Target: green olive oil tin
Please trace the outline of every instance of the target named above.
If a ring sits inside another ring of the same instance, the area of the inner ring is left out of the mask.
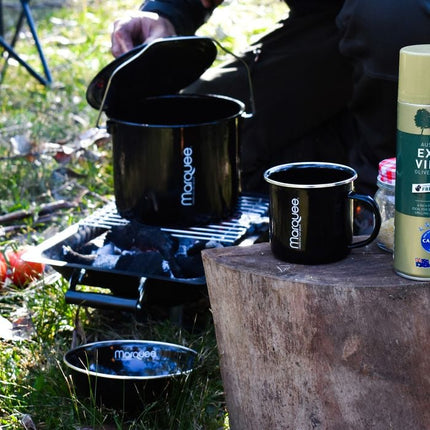
[[[410,279],[423,280],[430,278],[430,45],[421,45],[406,46],[400,50],[398,100],[396,175],[395,208],[394,270],[400,275]]]

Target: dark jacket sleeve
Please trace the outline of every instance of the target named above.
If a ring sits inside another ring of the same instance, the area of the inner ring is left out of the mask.
[[[202,4],[200,0],[146,0],[143,4],[140,9],[146,11],[158,13],[172,22],[178,35],[192,35],[209,17],[214,9],[206,9]]]

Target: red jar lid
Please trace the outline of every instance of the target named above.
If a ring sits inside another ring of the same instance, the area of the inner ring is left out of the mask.
[[[395,157],[393,158],[385,159],[380,162],[379,165],[378,181],[390,185],[395,185],[396,173],[396,159]]]

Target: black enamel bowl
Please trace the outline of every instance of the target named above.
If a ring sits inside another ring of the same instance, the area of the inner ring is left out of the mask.
[[[196,364],[197,358],[197,352],[184,346],[161,342],[140,340],[114,340],[86,344],[68,351],[64,357],[64,362],[69,369],[77,395],[99,405],[128,412],[136,412],[148,403],[160,399],[167,399],[173,385],[183,383],[187,374],[191,373]]]

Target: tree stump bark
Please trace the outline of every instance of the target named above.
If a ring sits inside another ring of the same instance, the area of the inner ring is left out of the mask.
[[[430,282],[419,282],[406,279],[395,274],[392,267],[392,256],[374,245],[354,251],[346,259],[329,265],[307,266],[284,263],[273,257],[268,243],[245,247],[235,247],[207,250],[202,253],[220,357],[220,364],[231,428],[235,430],[307,429],[354,430],[364,429],[429,430],[430,423]]]

